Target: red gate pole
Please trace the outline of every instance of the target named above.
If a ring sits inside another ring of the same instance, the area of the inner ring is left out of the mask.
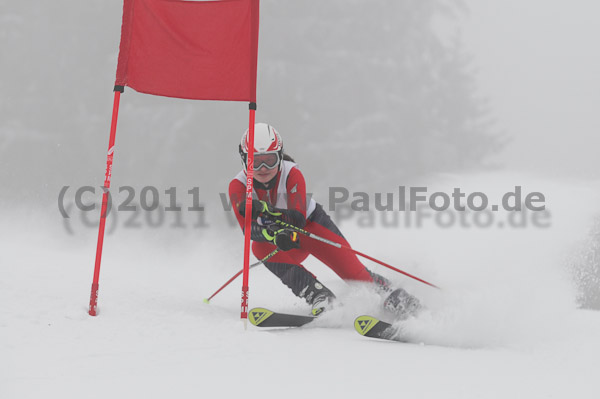
[[[249,274],[250,248],[252,209],[253,175],[254,153],[254,131],[256,103],[252,102],[249,105],[249,135],[248,152],[246,164],[247,175],[246,176],[246,194],[245,217],[244,242],[244,253],[243,276],[242,288],[241,307],[241,318],[244,322],[245,329],[247,325],[248,308]]]
[[[106,168],[101,211],[95,263],[94,273],[89,306],[89,315],[93,316],[97,316],[97,307],[100,267],[105,227],[110,184],[111,179],[114,147],[120,98],[120,94],[124,91],[124,86],[114,86],[114,98],[112,118],[107,158],[107,164]]]

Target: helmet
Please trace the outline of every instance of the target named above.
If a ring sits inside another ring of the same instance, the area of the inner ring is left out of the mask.
[[[278,132],[271,126],[265,123],[256,123],[254,127],[254,170],[264,166],[268,169],[273,169],[281,166],[281,161],[283,158],[283,142]],[[247,169],[247,160],[249,144],[249,130],[247,129],[243,135],[239,147],[239,151],[244,168]]]

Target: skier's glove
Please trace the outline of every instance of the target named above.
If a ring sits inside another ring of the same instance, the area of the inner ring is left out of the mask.
[[[270,205],[265,201],[259,200],[252,200],[252,219],[255,220],[262,216],[264,220],[265,219],[275,220],[281,218],[282,214],[275,208]],[[239,212],[241,216],[245,217],[245,201],[239,205]]]
[[[272,232],[268,229],[263,229],[263,235],[267,240],[275,244],[280,250],[284,251],[288,251],[300,247],[298,234],[296,232],[285,229],[280,229]]]
[[[274,243],[280,250],[284,251],[288,251],[292,249],[300,248],[299,237],[298,233],[294,231],[287,230],[283,229],[285,230],[279,232],[275,237]]]
[[[306,219],[300,211],[293,209],[284,209],[276,208],[261,200],[252,200],[252,219],[256,221],[253,225],[270,228],[274,231],[276,226],[280,221],[303,229],[306,224]],[[238,206],[239,212],[242,217],[245,217],[245,203],[243,203]]]

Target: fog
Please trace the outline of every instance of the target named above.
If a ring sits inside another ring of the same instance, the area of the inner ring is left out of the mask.
[[[599,54],[593,42],[600,29],[593,19],[598,7],[593,1],[375,1],[281,2],[266,0],[261,3],[261,18],[257,120],[273,123],[282,133],[287,151],[299,162],[315,192],[324,191],[327,186],[343,185],[355,190],[380,190],[436,173],[480,171],[490,169],[516,169],[549,176],[561,175],[573,178],[598,178],[597,133],[600,123],[595,107],[599,102]],[[0,36],[3,52],[1,59],[0,140],[2,200],[40,206],[55,202],[60,186],[102,185],[121,21],[121,1],[58,2],[2,2]],[[246,103],[195,102],[141,95],[128,88],[122,98],[113,176],[116,185],[203,186],[203,201],[213,200],[212,193],[224,190],[228,181],[240,168],[236,148],[247,121]]]
[[[598,2],[583,0],[568,2],[560,0],[538,1],[480,1],[472,0],[466,2],[469,12],[462,25],[464,42],[477,68],[476,78],[478,87],[490,100],[496,122],[512,139],[500,155],[504,167],[519,170],[525,170],[548,176],[566,176],[570,178],[598,178],[600,171],[600,160],[596,150],[600,144],[600,116],[597,110],[600,103],[600,52],[593,42],[600,32],[595,16],[599,10]]]

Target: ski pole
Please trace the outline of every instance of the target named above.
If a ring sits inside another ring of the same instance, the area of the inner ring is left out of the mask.
[[[307,236],[310,238],[320,241],[338,248],[347,250],[352,252],[357,255],[361,256],[372,261],[388,268],[420,282],[435,288],[440,288],[435,285],[399,269],[388,264],[356,250],[348,246],[329,240],[309,232],[308,231],[280,220],[275,220],[275,222],[285,228],[291,229],[297,232]]]
[[[234,280],[241,274],[243,273],[243,269],[242,269],[233,276],[223,285],[215,292],[208,298],[205,298],[204,301],[205,303],[209,304],[210,300]],[[260,260],[253,264],[248,267],[252,268],[266,261],[275,255],[279,250],[280,249],[275,249],[274,251],[270,253]]]

